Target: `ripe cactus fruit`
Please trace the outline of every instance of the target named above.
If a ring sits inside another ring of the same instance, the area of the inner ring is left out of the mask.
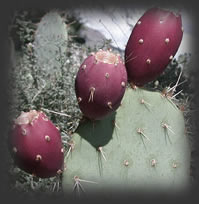
[[[78,71],[75,83],[75,88],[76,94],[80,109],[87,118],[95,120],[100,120],[108,114],[116,110],[119,106],[124,94],[127,81],[127,76],[126,69],[119,55],[115,54],[109,50],[105,51],[100,49],[98,52],[92,54],[86,58],[80,67],[79,71]]]
[[[43,112],[35,111],[37,110],[32,110],[28,112],[22,112],[20,116],[15,120],[14,125],[9,138],[9,142],[11,153],[13,157],[16,164],[23,170],[29,173],[37,176],[42,178],[53,177],[62,172],[64,156],[63,147],[62,149],[61,137],[59,131]]]
[[[117,190],[122,193],[131,191],[136,192],[140,190],[143,192],[158,192],[177,193],[188,188],[190,180],[190,148],[188,138],[185,134],[184,118],[182,113],[170,99],[159,93],[143,90],[138,88],[134,90],[127,88],[120,107],[117,111],[107,116],[104,120],[96,121],[88,121],[80,125],[76,133],[72,136],[73,150],[65,159],[67,163],[67,168],[63,175],[63,189],[65,193],[72,193],[73,191],[90,193],[103,192],[108,194]]]
[[[145,12],[143,16],[139,19],[134,28],[127,43],[125,51],[125,63],[127,70],[129,81],[138,86],[142,86],[146,83],[155,79],[159,75],[163,72],[166,67],[173,58],[177,51],[181,42],[183,34],[181,15],[177,14],[158,8],[152,8]]]

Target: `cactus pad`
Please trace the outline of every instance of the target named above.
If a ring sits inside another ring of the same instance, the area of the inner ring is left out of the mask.
[[[34,52],[36,60],[37,66],[46,73],[51,75],[49,76],[53,75],[55,71],[59,71],[61,66],[61,57],[66,54],[68,38],[68,34],[66,25],[61,17],[58,12],[52,11],[44,15],[44,16],[38,25],[38,27],[35,34],[34,47]]]
[[[173,102],[158,92],[152,92],[140,89],[135,90],[128,88],[125,93],[122,103],[118,110],[100,121],[87,121],[81,124],[72,138],[70,151],[65,159],[67,167],[63,174],[63,188],[66,193],[88,193],[101,191],[118,190],[121,192],[125,192],[129,190],[136,192],[140,190],[149,191],[159,191],[174,192],[182,190],[189,186],[190,156],[190,151],[188,139],[185,133],[184,119],[182,113]]]

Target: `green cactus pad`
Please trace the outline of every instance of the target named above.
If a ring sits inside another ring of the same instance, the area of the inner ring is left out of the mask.
[[[157,190],[169,192],[174,192],[185,189],[189,186],[190,162],[190,150],[188,138],[185,134],[185,129],[184,118],[182,113],[173,102],[158,92],[153,92],[140,89],[135,90],[128,88],[125,94],[120,107],[117,112],[107,116],[104,120],[92,122],[93,121],[87,121],[81,124],[72,138],[73,146],[73,150],[65,157],[66,169],[63,174],[63,190],[67,193],[77,192],[84,193],[103,191],[107,190],[107,192],[117,190],[121,192],[131,191],[135,192],[142,191],[151,191],[156,192]],[[99,147],[102,147],[100,152]]]
[[[61,17],[58,12],[54,11],[52,11],[44,15],[44,16],[38,25],[38,27],[35,34],[34,49],[34,53],[36,58],[36,62],[39,68],[43,70],[49,74],[53,74],[54,72],[55,71],[60,70],[61,64],[61,56],[65,55],[66,53],[68,38],[67,26],[66,25]]]

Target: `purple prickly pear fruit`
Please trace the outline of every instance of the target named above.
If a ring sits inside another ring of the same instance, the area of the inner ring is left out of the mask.
[[[182,39],[183,33],[181,15],[168,11],[158,8],[152,8],[145,12],[143,16],[139,19],[134,28],[127,43],[125,51],[125,63],[127,71],[128,76],[128,80],[132,83],[138,86],[142,86],[147,83],[155,79],[159,75],[163,72],[166,67],[173,58],[177,51],[180,45]]]
[[[38,177],[45,178],[56,176],[58,174],[62,173],[63,168],[64,156],[63,148],[62,147],[61,136],[58,129],[56,127],[47,117],[44,113],[34,110],[27,112],[22,112],[20,116],[15,120],[9,139],[9,143],[11,150],[12,155],[15,162],[18,167],[25,171]]]
[[[119,107],[124,94],[127,81],[127,76],[126,69],[122,60],[118,54],[114,54],[111,50],[103,51],[105,50],[100,50],[97,52],[92,54],[86,58],[80,67],[79,71],[78,71],[75,83],[75,87],[77,99],[81,110],[85,117],[94,120],[99,120],[101,119],[110,113],[114,111]]]

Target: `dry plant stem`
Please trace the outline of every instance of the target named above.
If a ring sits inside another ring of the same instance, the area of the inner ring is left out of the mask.
[[[57,114],[62,116],[71,117],[70,115],[64,113],[58,112],[44,108],[40,108],[43,110],[51,113]]]

